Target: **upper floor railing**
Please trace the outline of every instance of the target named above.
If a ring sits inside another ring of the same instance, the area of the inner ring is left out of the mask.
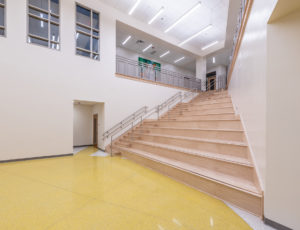
[[[175,72],[158,67],[154,67],[151,65],[126,58],[125,57],[117,56],[116,59],[116,73],[118,74],[145,80],[161,83],[167,85],[183,88],[190,89],[201,89],[201,80],[196,78],[195,76],[191,76],[176,72]]]

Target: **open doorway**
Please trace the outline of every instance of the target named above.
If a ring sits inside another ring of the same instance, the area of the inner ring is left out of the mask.
[[[86,147],[90,146],[94,146],[95,148],[104,149],[104,145],[102,136],[104,131],[104,103],[99,102],[95,102],[83,101],[75,100],[73,108],[73,147],[78,148]]]

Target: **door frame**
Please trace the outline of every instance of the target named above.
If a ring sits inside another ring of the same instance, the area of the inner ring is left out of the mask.
[[[96,148],[98,148],[98,114],[94,114],[93,117],[93,146]]]

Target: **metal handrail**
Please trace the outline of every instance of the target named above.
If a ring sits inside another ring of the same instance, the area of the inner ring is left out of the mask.
[[[200,89],[201,84],[201,80],[196,78],[196,77],[160,68],[161,67],[154,67],[151,65],[133,60],[120,56],[116,56],[116,73],[127,76],[134,77],[139,79],[148,80],[178,87],[190,89],[194,89],[195,88]]]
[[[161,104],[156,106],[149,110],[146,106],[140,109],[126,118],[122,121],[118,123],[110,129],[103,134],[103,140],[107,140],[110,136],[110,147],[111,157],[112,155],[113,145],[112,145],[114,138],[117,134],[125,131],[125,129],[131,126],[131,131],[133,131],[134,125],[134,124],[138,124],[137,121],[141,124],[144,120],[148,118],[154,114],[157,113],[157,120],[165,112],[167,112],[174,106],[180,102],[184,102],[182,101],[193,96],[198,95],[198,91],[197,89],[193,89],[183,94],[179,92],[174,95]],[[163,110],[168,109],[165,111]]]

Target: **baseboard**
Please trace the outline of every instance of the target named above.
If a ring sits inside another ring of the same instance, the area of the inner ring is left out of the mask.
[[[40,159],[55,158],[60,157],[73,156],[73,153],[68,154],[55,155],[45,156],[41,156],[37,157],[25,158],[16,159],[6,160],[0,161],[0,163],[2,163],[16,162],[23,161],[36,160]]]
[[[267,218],[264,218],[264,222],[265,224],[270,226],[278,230],[292,230],[292,229],[278,223],[274,221]]]
[[[95,145],[79,145],[77,146],[73,146],[73,148],[84,147],[91,147]]]

